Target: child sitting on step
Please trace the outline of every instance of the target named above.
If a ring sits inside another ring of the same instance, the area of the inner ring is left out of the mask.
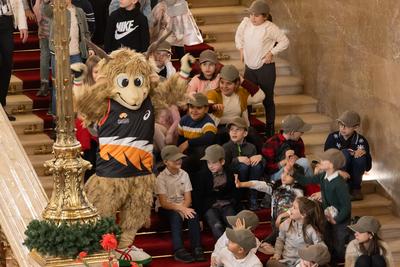
[[[288,173],[284,171],[281,175],[281,179],[275,183],[271,185],[264,181],[258,181],[252,180],[247,182],[243,182],[236,178],[235,179],[235,183],[237,188],[250,188],[258,191],[263,192],[271,196],[271,220],[272,232],[264,241],[273,245],[274,245],[279,232],[279,226],[285,219],[289,217],[288,210],[292,207],[294,200],[298,197],[302,197],[304,193],[303,187],[298,184],[293,177],[293,173]],[[298,172],[304,174],[304,171],[302,167],[298,165],[294,165],[294,172]]]
[[[345,173],[341,173],[348,179],[348,183],[352,200],[362,200],[363,196],[361,190],[362,177],[365,171],[369,171],[371,169],[372,161],[368,142],[366,138],[357,132],[360,125],[360,116],[357,112],[351,111],[346,111],[336,120],[338,121],[339,131],[336,131],[329,134],[326,140],[324,149],[326,150],[332,148],[340,149],[346,158],[346,163],[344,167]]]
[[[157,196],[156,207],[160,215],[168,219],[170,223],[173,244],[174,256],[175,260],[187,263],[195,261],[205,261],[201,245],[200,226],[197,213],[191,207],[191,194],[192,188],[188,173],[181,169],[182,158],[187,157],[179,151],[178,147],[172,145],[168,145],[161,150],[161,157],[166,167],[158,176],[156,182],[156,192]],[[186,251],[183,245],[182,234],[182,224],[185,219],[188,223],[189,233],[193,255]]]
[[[298,249],[311,245],[319,243],[323,243],[324,217],[322,210],[317,202],[303,197],[298,197],[293,203],[292,207],[288,210],[289,214],[289,218],[282,223],[279,228],[279,235],[275,244],[275,253],[267,263],[267,266],[279,266],[286,267],[284,266],[294,267],[300,259],[298,253]]]

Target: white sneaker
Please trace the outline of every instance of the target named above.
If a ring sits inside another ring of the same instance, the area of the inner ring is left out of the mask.
[[[141,249],[133,245],[130,246],[124,249],[116,249],[115,251],[115,255],[119,261],[120,262],[120,266],[131,266],[131,262],[135,262],[135,263],[144,265],[149,263],[152,261],[152,257]]]

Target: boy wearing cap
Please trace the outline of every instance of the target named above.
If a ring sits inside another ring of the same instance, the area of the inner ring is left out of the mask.
[[[178,147],[172,145],[168,145],[163,148],[161,152],[161,157],[166,167],[158,176],[156,182],[156,193],[157,195],[156,208],[162,216],[167,217],[170,223],[172,236],[174,255],[175,260],[187,263],[195,261],[205,261],[200,240],[200,226],[198,216],[195,211],[191,207],[191,194],[192,188],[189,176],[185,171],[181,169],[182,158],[187,157],[179,151]],[[183,220],[187,220],[191,245],[193,252],[193,256],[184,249],[182,238],[182,226]]]
[[[158,69],[157,72],[160,77],[168,78],[172,76],[172,75],[176,73],[176,70],[170,61],[172,52],[171,51],[171,45],[166,41],[164,41],[157,47],[156,51],[154,51],[153,55],[156,65]]]
[[[265,94],[265,98],[263,102],[266,114],[266,130],[265,135],[270,138],[274,133],[275,110],[274,97],[274,89],[276,77],[276,72],[274,60],[274,56],[287,48],[290,43],[284,32],[273,23],[267,20],[270,12],[268,4],[263,0],[257,0],[253,2],[248,10],[250,17],[245,17],[240,24],[236,32],[235,40],[236,48],[240,50],[241,59],[245,64],[245,70],[244,77],[260,86]]]
[[[320,174],[307,177],[299,174],[295,174],[295,178],[300,184],[304,185],[312,183],[319,183],[320,185],[322,198],[322,206],[325,211],[325,216],[328,222],[326,226],[325,234],[326,242],[330,250],[332,257],[332,261],[335,263],[343,261],[345,253],[346,231],[347,225],[349,224],[351,215],[351,203],[347,185],[345,180],[340,175],[339,171],[345,164],[346,159],[341,151],[336,149],[328,149],[320,155],[321,161],[319,167]],[[285,171],[290,172],[296,159],[290,158],[285,167]],[[331,210],[336,210],[337,214],[332,213]]]
[[[362,177],[365,171],[370,171],[372,164],[372,160],[367,139],[358,133],[360,122],[360,117],[358,113],[353,111],[346,111],[337,119],[340,131],[336,131],[329,134],[326,140],[324,149],[336,148],[342,151],[346,158],[346,165],[344,166],[345,176],[349,177],[348,183],[352,200],[362,200],[363,196],[361,190]]]
[[[244,140],[248,133],[248,127],[245,120],[243,118],[237,117],[232,122],[227,124],[227,128],[229,132],[230,140],[223,145],[225,152],[225,157],[226,165],[231,167],[231,169],[239,173],[239,181],[259,180],[263,174],[263,161],[262,155],[257,153],[256,147],[252,144]],[[257,197],[257,191],[250,189],[250,210],[258,210]]]
[[[347,247],[346,252],[345,267],[385,267],[383,266],[391,267],[395,267],[392,254],[387,243],[383,241],[379,238],[379,231],[381,227],[380,222],[372,216],[363,216],[358,220],[356,224],[350,225],[349,228],[354,231],[355,239],[350,242]]]
[[[326,267],[330,266],[328,265],[330,261],[330,254],[325,244],[318,243],[306,247],[300,248],[299,247],[298,253],[300,258],[301,258],[300,262],[295,266],[297,267]]]
[[[303,134],[311,129],[311,125],[304,122],[299,116],[293,115],[287,115],[282,122],[282,130],[267,140],[262,149],[262,154],[266,161],[265,172],[270,175],[272,181],[278,181],[280,178],[283,171],[283,167],[287,164],[289,158],[293,157],[298,165],[302,166],[307,176],[313,174],[312,170],[308,161],[305,156],[305,148],[304,143],[301,137]]]
[[[235,230],[227,228],[226,235],[229,241],[227,246],[225,247],[216,255],[213,267],[217,266],[232,267],[261,267],[263,266],[261,262],[252,250],[257,247],[255,235],[248,229],[239,229]]]
[[[199,181],[202,203],[201,210],[204,217],[211,229],[215,240],[218,240],[222,236],[225,231],[226,227],[229,223],[226,219],[227,216],[232,216],[236,214],[235,209],[237,202],[237,192],[234,181],[234,175],[230,168],[225,167],[225,152],[222,146],[215,144],[206,148],[205,155],[200,159],[206,161],[208,169],[201,172],[198,177],[200,181]]]

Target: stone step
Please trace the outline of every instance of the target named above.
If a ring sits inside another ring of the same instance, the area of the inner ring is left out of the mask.
[[[191,11],[196,20],[197,23],[200,28],[204,25],[224,24],[229,23],[234,23],[238,26],[241,21],[246,14],[245,7],[241,6],[222,6],[220,7],[209,7],[195,8],[191,8]]]
[[[299,94],[303,92],[303,81],[301,78],[294,76],[277,76],[275,86],[275,95],[286,95]]]
[[[6,112],[13,115],[20,114],[28,113],[32,112],[33,100],[27,96],[23,94],[19,94],[17,95],[9,95],[7,98],[7,104],[5,107]]]
[[[330,132],[323,132],[321,133],[305,133],[302,137],[303,140],[305,145],[305,150],[307,153],[311,153],[317,155],[318,155],[323,152],[324,145],[326,138],[329,133]]]
[[[24,148],[26,153],[29,155],[48,154],[52,153],[52,146],[54,142],[47,134],[41,133],[37,133],[39,134],[23,135],[19,135],[19,137],[20,141]]]
[[[43,120],[39,117],[34,114],[20,114],[16,115],[16,121],[12,121],[11,123],[15,131],[18,135],[30,134],[39,133],[43,132],[44,128]]]
[[[328,133],[331,131],[331,127],[330,127],[332,120],[331,118],[325,115],[317,113],[294,113],[302,118],[304,122],[305,122],[312,125],[312,126],[311,130],[307,133]],[[278,128],[276,129],[280,129],[280,128],[282,124],[282,120],[288,115],[278,115],[277,117],[276,115],[276,120],[275,124]],[[327,136],[326,134],[325,139]]]
[[[203,37],[207,35],[215,38],[215,42],[222,42],[231,41],[233,42],[235,37],[235,33],[238,26],[238,23],[229,23],[225,24],[205,25],[199,26],[203,34]]]
[[[396,239],[398,240],[390,240],[387,242],[390,249],[391,250],[394,262],[394,266],[400,266],[400,239]]]
[[[48,171],[44,166],[45,161],[49,160],[53,158],[53,155],[51,154],[44,154],[42,155],[28,155],[29,158],[38,176],[49,176],[52,174],[48,172]]]
[[[23,88],[23,81],[14,75],[12,75],[11,78],[9,86],[8,94],[16,94],[22,92]]]
[[[380,236],[383,240],[387,241],[389,240],[400,239],[400,217],[398,217],[392,214],[388,214],[384,215],[379,215],[375,217],[380,221],[381,225],[381,231]]]
[[[196,0],[189,0],[187,1],[189,4],[191,9],[202,7],[218,7],[229,6],[240,5],[240,0],[200,0],[202,1]]]
[[[365,194],[372,194],[377,192],[377,187],[380,186],[376,180],[367,180],[362,182],[362,193]]]
[[[361,201],[356,201],[352,202],[352,216],[363,216],[368,215],[373,216],[384,215],[388,215],[392,214],[392,201],[376,193],[372,193],[374,194],[368,194],[364,195],[364,199]]]
[[[240,61],[239,57],[240,57],[239,53],[236,49],[235,44],[232,42],[218,42],[212,44],[216,51],[220,51],[222,55],[226,55],[231,56],[231,52],[225,53],[223,49],[224,45],[220,45],[223,44],[232,44],[232,47],[228,49],[233,49],[234,47],[235,51],[231,50],[232,53],[237,53],[237,59],[230,57],[230,59],[228,60],[220,60],[221,64],[228,65],[232,65],[236,67],[239,71],[239,72],[243,74],[244,72],[244,63]],[[279,58],[275,58],[275,63],[276,73],[277,77],[281,76],[285,76],[292,75],[292,70],[290,64],[286,60]]]

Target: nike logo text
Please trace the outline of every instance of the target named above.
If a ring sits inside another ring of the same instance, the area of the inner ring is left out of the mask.
[[[139,25],[134,26],[134,20],[132,20],[128,21],[118,22],[116,25],[115,35],[115,39],[118,40],[126,36],[135,30],[138,26]]]

